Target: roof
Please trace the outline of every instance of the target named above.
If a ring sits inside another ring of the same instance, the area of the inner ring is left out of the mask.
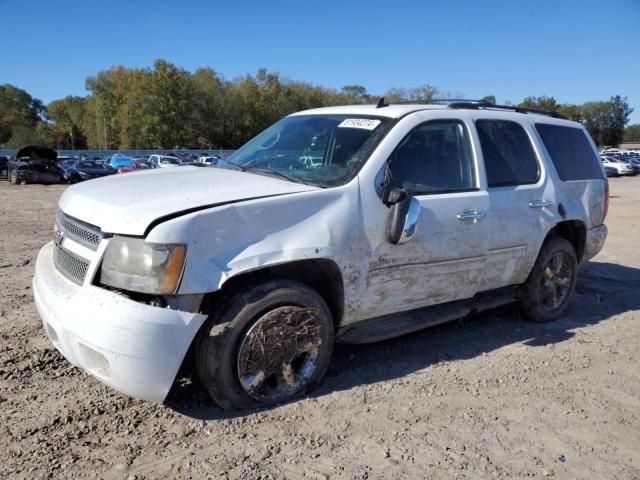
[[[302,111],[292,114],[292,116],[301,115],[337,114],[356,115],[367,115],[392,118],[399,118],[407,114],[418,111],[433,110],[454,111],[475,112],[476,116],[481,115],[495,118],[500,117],[522,118],[523,115],[530,118],[547,121],[551,120],[560,124],[574,124],[575,122],[561,118],[556,118],[540,113],[532,112],[524,113],[505,109],[513,107],[506,107],[500,108],[500,106],[490,107],[471,108],[459,107],[454,109],[445,104],[390,104],[380,108],[373,104],[365,105],[350,105],[318,108]]]
[[[299,112],[292,115],[340,114],[357,115],[367,115],[393,118],[397,118],[414,111],[418,110],[443,109],[447,109],[447,105],[405,104],[392,104],[379,109],[373,104],[367,105],[351,105],[327,107],[312,109]]]

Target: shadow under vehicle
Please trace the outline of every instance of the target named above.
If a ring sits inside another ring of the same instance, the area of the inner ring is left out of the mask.
[[[8,178],[10,183],[14,185],[24,182],[29,183],[57,184],[63,181],[63,171],[57,163],[57,152],[47,147],[35,145],[31,145],[20,148],[17,152],[15,160],[8,161]]]

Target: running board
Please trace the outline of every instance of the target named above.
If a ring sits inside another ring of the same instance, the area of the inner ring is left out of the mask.
[[[367,319],[338,329],[336,333],[336,343],[362,344],[378,342],[415,332],[430,327],[465,317],[470,314],[509,304],[515,301],[515,291],[513,287],[508,287],[495,292],[481,293],[471,299],[451,302],[410,311]]]

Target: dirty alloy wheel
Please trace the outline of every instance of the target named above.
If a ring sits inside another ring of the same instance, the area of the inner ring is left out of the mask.
[[[530,275],[521,292],[521,301],[525,317],[536,322],[547,322],[557,319],[564,311],[568,305],[575,287],[577,276],[577,260],[573,245],[566,239],[554,236],[545,241]]]
[[[257,284],[231,295],[213,310],[196,345],[196,359],[198,375],[209,394],[222,407],[228,409],[255,408],[285,402],[307,393],[322,380],[331,359],[334,332],[331,314],[324,300],[313,290],[298,282],[287,280],[273,280],[262,284]]]
[[[8,174],[10,184],[15,185],[17,185],[18,181],[17,173],[15,169],[9,171],[9,176]]]

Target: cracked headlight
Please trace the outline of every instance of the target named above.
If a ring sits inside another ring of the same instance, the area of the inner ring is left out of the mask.
[[[121,237],[115,236],[109,240],[102,264],[100,275],[100,282],[105,285],[135,292],[154,294],[175,294],[180,282],[186,257],[186,246],[182,244],[167,244],[149,243],[140,238]]]

